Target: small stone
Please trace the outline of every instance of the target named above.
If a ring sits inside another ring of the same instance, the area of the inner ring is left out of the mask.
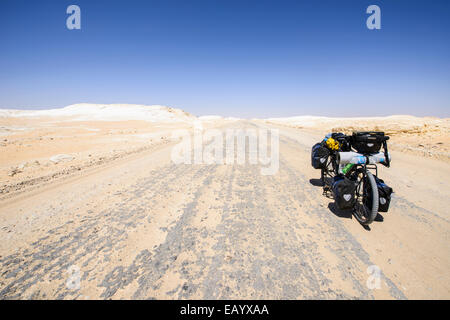
[[[73,156],[65,154],[61,154],[50,157],[50,161],[51,161],[56,164],[60,162],[62,162],[71,161],[75,159]]]

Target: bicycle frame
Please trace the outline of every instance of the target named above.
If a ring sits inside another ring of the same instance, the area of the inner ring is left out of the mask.
[[[339,166],[336,159],[336,152],[332,152],[329,157],[326,164],[325,169],[321,169],[321,178],[324,188],[324,194],[329,191],[330,185],[326,178],[332,178],[339,174]],[[360,179],[354,179],[358,184],[358,191],[362,180],[365,179],[367,170],[375,170],[375,176],[378,177],[378,168],[376,164],[355,164],[344,176],[350,177],[356,173],[360,173],[364,176]]]

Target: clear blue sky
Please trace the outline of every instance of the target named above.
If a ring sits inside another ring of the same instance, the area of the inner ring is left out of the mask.
[[[194,0],[124,1],[70,0],[42,1],[0,0],[0,108],[39,108],[60,107],[79,102],[159,104],[180,108],[197,115],[213,114],[244,117],[266,117],[304,115],[346,116],[404,114],[450,117],[450,1],[418,1],[396,0],[382,1],[348,0],[334,1]],[[81,30],[67,30],[66,25],[66,7],[75,3],[81,7]],[[381,7],[381,30],[367,30],[365,9],[373,3]]]

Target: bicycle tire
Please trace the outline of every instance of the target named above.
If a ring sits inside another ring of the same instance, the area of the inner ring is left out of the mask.
[[[372,208],[367,208],[367,198],[364,197],[364,193],[363,196],[362,203],[356,203],[353,211],[356,219],[363,225],[368,225],[372,223],[375,219],[378,213],[379,197],[377,185],[374,177],[372,173],[367,170],[366,173],[366,180],[362,183],[370,183],[370,191],[372,194]],[[369,215],[360,215],[358,212],[358,206],[362,206],[365,211],[366,207],[369,211]],[[363,189],[367,186],[363,185]]]

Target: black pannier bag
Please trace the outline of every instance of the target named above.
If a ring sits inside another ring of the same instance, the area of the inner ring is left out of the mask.
[[[351,145],[357,152],[362,153],[378,153],[380,150],[384,140],[384,132],[353,132],[351,139]]]
[[[340,151],[344,152],[348,152],[351,151],[351,146],[350,142],[348,138],[349,137],[344,134],[339,132],[335,133],[332,133],[331,136],[334,140],[338,141],[340,146]]]
[[[325,168],[329,155],[329,150],[320,143],[316,143],[312,148],[311,155],[311,163],[314,168],[317,169]]]
[[[337,176],[333,178],[332,187],[335,202],[337,206],[340,210],[351,209],[354,205],[356,201],[356,183],[346,177],[342,176]]]
[[[379,177],[375,177],[375,180],[377,185],[379,196],[379,206],[378,211],[381,212],[388,212],[391,199],[391,196],[393,192],[393,189],[385,184],[383,180],[378,178]],[[372,207],[372,194],[371,189],[369,184],[369,191],[367,200],[368,202],[369,207]]]

